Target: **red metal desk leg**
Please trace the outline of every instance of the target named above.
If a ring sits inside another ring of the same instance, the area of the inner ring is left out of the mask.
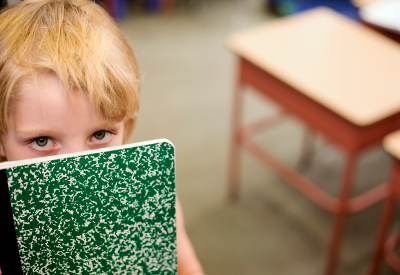
[[[299,153],[298,161],[298,165],[301,167],[309,167],[312,161],[312,159],[314,155],[314,144],[313,146],[314,140],[314,133],[311,129],[305,128],[303,131],[301,149]]]
[[[398,198],[398,194],[396,194],[396,184],[400,183],[400,162],[397,160],[394,166],[390,182],[390,192],[388,197],[386,200],[378,234],[378,237],[373,257],[372,266],[370,273],[370,275],[374,275],[378,274],[381,264],[383,258],[384,250],[384,245],[387,238],[387,233],[393,216],[395,203]]]
[[[356,166],[357,155],[353,153],[348,156],[347,163],[342,181],[339,192],[339,200],[338,211],[335,215],[334,224],[330,248],[328,256],[328,260],[325,274],[330,275],[335,274],[339,254],[342,242],[343,236],[343,232],[345,228],[345,224],[347,217],[349,213],[349,201],[351,197],[352,188],[353,182],[353,177]]]
[[[232,200],[237,200],[239,195],[240,168],[240,148],[238,140],[239,136],[238,134],[241,122],[242,111],[243,105],[243,97],[242,92],[243,88],[242,83],[238,82],[236,86],[234,93],[233,100],[232,123],[232,130],[231,137],[230,152],[228,172],[228,198]]]

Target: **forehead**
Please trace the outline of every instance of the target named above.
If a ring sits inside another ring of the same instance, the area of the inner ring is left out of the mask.
[[[94,110],[86,93],[82,91],[74,89],[75,90],[66,91],[58,78],[52,74],[41,74],[36,77],[30,77],[23,80],[16,91],[16,93],[11,102],[9,110],[9,116],[10,126],[16,130],[36,128],[57,129],[61,125],[64,127],[83,130],[83,129],[91,126],[91,124],[106,124],[109,122],[102,114],[100,110]]]
[[[10,111],[14,112],[23,110],[27,107],[31,108],[32,114],[40,112],[48,114],[49,112],[53,113],[64,112],[74,108],[76,104],[85,105],[83,109],[91,112],[91,106],[88,98],[83,91],[75,90],[66,91],[59,79],[54,75],[50,73],[44,73],[33,76],[25,77],[18,86],[11,100],[11,107]]]

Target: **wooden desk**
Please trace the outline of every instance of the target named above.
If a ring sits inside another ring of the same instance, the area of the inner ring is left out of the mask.
[[[389,195],[386,200],[381,222],[374,254],[372,267],[370,274],[375,275],[379,273],[379,271],[382,259],[385,259],[388,264],[394,269],[400,272],[400,260],[395,252],[395,248],[400,240],[400,235],[398,234],[387,238],[387,234],[393,217],[395,203],[400,200],[400,130],[390,134],[384,138],[383,145],[386,151],[390,153],[395,159],[389,183]]]
[[[247,31],[228,37],[228,46],[239,58],[239,71],[237,87],[234,95],[232,143],[230,152],[229,177],[228,184],[230,198],[237,198],[239,189],[240,147],[247,149],[261,161],[273,169],[291,184],[317,204],[335,215],[331,244],[326,267],[326,274],[334,274],[347,215],[362,210],[385,197],[387,193],[386,185],[381,185],[360,196],[351,198],[354,170],[359,153],[366,148],[380,142],[384,136],[400,127],[400,49],[398,44],[326,8],[320,8],[294,16],[277,20]],[[266,118],[247,125],[241,125],[242,97],[242,88],[246,85],[252,86],[262,95],[280,105],[283,112],[297,117],[314,132],[321,134],[344,151],[348,158],[339,192],[338,198],[332,197],[301,175],[264,150],[251,139],[252,134],[278,121],[280,117]]]

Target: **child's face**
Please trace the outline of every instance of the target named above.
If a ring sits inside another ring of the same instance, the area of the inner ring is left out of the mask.
[[[41,74],[34,84],[33,80],[26,80],[17,93],[17,98],[11,102],[9,112],[10,128],[2,138],[0,149],[0,154],[10,161],[83,151],[104,147],[123,145],[123,136],[124,124],[122,120],[118,122],[106,119],[98,110],[92,110],[88,96],[77,90],[73,91],[67,96],[63,87],[57,78],[50,74]]]

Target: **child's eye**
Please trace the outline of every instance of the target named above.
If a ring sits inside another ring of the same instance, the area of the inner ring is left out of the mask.
[[[91,139],[91,141],[99,141],[104,142],[109,140],[111,136],[111,133],[105,130],[101,130],[94,133]]]
[[[51,148],[54,144],[54,143],[50,138],[46,137],[39,137],[32,141],[32,146],[36,148],[35,149],[43,150]]]

